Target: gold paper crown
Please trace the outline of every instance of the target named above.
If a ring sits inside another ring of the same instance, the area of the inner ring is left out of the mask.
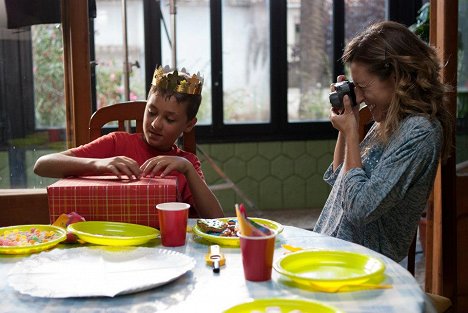
[[[179,74],[177,70],[171,70],[167,65],[163,68],[160,66],[156,68],[153,76],[152,85],[156,87],[175,92],[196,95],[202,94],[201,93],[203,85],[203,78],[201,77],[199,72],[190,76],[190,74],[186,72],[185,68],[181,68],[181,74]]]

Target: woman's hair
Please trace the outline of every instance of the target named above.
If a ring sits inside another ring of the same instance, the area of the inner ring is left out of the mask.
[[[387,142],[389,137],[398,127],[401,121],[406,117],[412,115],[423,115],[439,120],[443,129],[444,142],[442,149],[442,158],[446,159],[450,152],[452,143],[453,119],[448,108],[447,92],[451,89],[442,83],[439,76],[440,66],[439,60],[434,49],[420,39],[405,26],[395,22],[385,21],[373,25],[350,41],[346,47],[342,57],[344,63],[358,62],[365,65],[369,73],[378,76],[380,80],[390,79],[392,73],[395,77],[395,91],[389,106],[385,119],[380,126],[380,137],[383,142]]]

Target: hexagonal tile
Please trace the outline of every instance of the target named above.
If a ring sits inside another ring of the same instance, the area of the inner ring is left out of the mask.
[[[331,155],[327,154],[327,155],[322,156],[317,159],[317,173],[325,173],[325,172],[330,165],[333,160],[333,155]]]
[[[223,162],[234,156],[234,145],[232,144],[212,144],[211,146],[211,150],[210,157],[212,158],[216,157],[216,159],[220,161],[218,162]]]
[[[247,170],[246,163],[243,161],[237,158],[231,158],[225,162],[223,168],[224,168],[224,172],[231,180],[235,182],[241,179],[246,176]]]
[[[258,154],[258,144],[256,143],[240,143],[234,145],[235,153],[235,155],[241,159],[246,161],[251,159]]]
[[[284,208],[283,204],[282,185],[281,181],[273,177],[268,177],[262,181],[259,185],[259,198],[257,206],[259,210],[274,209],[280,209]]]
[[[331,186],[324,182],[322,176],[318,175],[314,175],[306,181],[306,189],[307,203],[308,207],[318,208],[322,208],[326,201],[331,190]]]
[[[254,180],[259,181],[260,181],[269,175],[270,175],[270,163],[268,160],[261,156],[256,156],[247,163],[247,176]]]
[[[280,142],[263,142],[258,144],[258,153],[266,158],[266,159],[271,160],[275,158],[279,155],[281,154],[281,150],[282,143]]]
[[[325,154],[329,154],[329,142],[324,140],[310,140],[312,141],[307,141],[306,146],[306,152],[315,157],[317,157],[321,156]]]
[[[305,153],[306,149],[305,145],[306,145],[304,141],[289,141],[287,142],[283,142],[282,147],[282,151],[284,155],[288,156],[293,159],[296,158]]]
[[[281,155],[277,157],[271,162],[271,171],[272,175],[280,179],[284,179],[294,174],[294,162],[289,158],[285,156]]]
[[[294,160],[294,166],[295,174],[302,178],[307,178],[312,175],[316,173],[317,167],[317,162],[315,158],[308,155],[303,155],[298,158]]]
[[[296,209],[301,209],[306,207],[306,187],[305,180],[295,176],[292,176],[283,181],[283,193],[284,201],[287,202],[287,208]]]

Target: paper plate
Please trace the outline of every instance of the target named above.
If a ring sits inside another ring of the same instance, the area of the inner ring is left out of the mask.
[[[68,231],[73,233],[81,240],[86,242],[100,245],[121,246],[139,245],[144,243],[159,236],[159,232],[157,229],[150,227],[136,224],[115,222],[97,221],[87,221],[85,222],[79,222],[71,224],[67,227]]]
[[[240,304],[225,310],[224,313],[263,313],[276,312],[280,313],[284,312],[317,313],[343,313],[342,311],[331,306],[318,302],[296,299],[268,298],[270,299],[259,299]]]
[[[385,266],[383,262],[377,258],[368,255],[345,251],[327,250],[303,250],[297,252],[291,253],[284,256],[275,262],[273,266],[277,272],[289,278],[299,284],[307,286],[315,286],[332,289],[347,285],[356,285],[364,283],[373,278],[384,276]]]
[[[12,246],[8,246],[0,245],[0,254],[27,254],[34,253],[46,250],[51,248],[55,246],[66,239],[66,233],[65,229],[55,226],[49,225],[33,224],[31,225],[20,225],[16,226],[4,227],[0,228],[0,236],[3,236],[6,231],[12,232],[16,230],[20,232],[25,232],[35,228],[41,231],[53,231],[59,235],[58,237],[50,241],[33,245]]]
[[[170,282],[181,276],[192,269],[196,261],[191,257],[175,251],[143,247],[117,247],[89,246],[85,247],[62,249],[56,249],[31,256],[15,264],[7,275],[8,284],[20,293],[38,297],[54,298],[107,296],[112,297],[117,295],[133,293],[153,288]]]
[[[240,241],[238,237],[223,237],[205,233],[196,225],[192,229],[194,234],[210,242],[225,246],[240,247]],[[275,230],[278,234],[282,232],[284,227],[279,223],[267,219],[259,218],[254,218],[248,217],[252,220],[269,228],[270,229]],[[237,217],[228,217],[226,218],[219,218],[218,220],[225,222],[232,220],[237,220]]]

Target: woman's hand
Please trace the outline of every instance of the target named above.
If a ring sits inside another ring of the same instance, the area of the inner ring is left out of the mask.
[[[343,108],[337,108],[331,107],[330,112],[330,120],[334,128],[345,134],[358,129],[359,121],[359,105],[352,107],[351,100],[347,94],[343,98]],[[337,78],[337,82],[341,82],[346,80],[345,75],[339,75]],[[330,87],[332,92],[335,91],[335,87],[333,83]]]
[[[177,171],[185,175],[188,171],[193,165],[186,158],[175,156],[158,156],[147,160],[140,168],[142,172],[142,176],[146,176],[153,177],[159,173],[160,176],[163,177],[173,171]]]
[[[347,94],[343,98],[344,109],[338,110],[331,108],[330,111],[330,120],[334,128],[341,132],[345,135],[351,132],[356,131],[357,133],[359,122],[359,106],[352,107],[351,100]]]

